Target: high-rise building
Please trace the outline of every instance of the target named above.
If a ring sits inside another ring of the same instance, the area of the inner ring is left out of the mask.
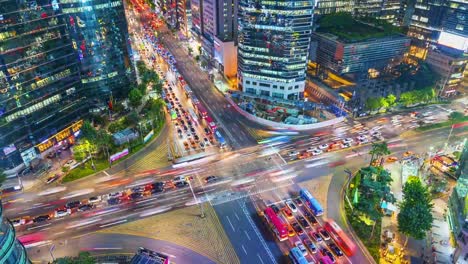
[[[244,92],[264,96],[294,100],[298,100],[303,96],[306,74],[306,64],[308,59],[310,44],[310,37],[312,29],[314,1],[304,1],[286,0],[279,2],[260,2],[252,0],[239,0],[238,63],[238,83]]]
[[[216,0],[217,5],[216,12],[217,10],[216,17],[216,37],[224,42],[228,41],[232,41],[236,42],[237,40],[238,24],[237,20],[238,10],[238,0]]]
[[[89,96],[107,101],[112,96],[118,98],[127,96],[131,86],[135,80],[135,75],[131,62],[128,29],[122,0],[95,0],[91,1],[75,0],[68,0],[61,3],[62,12],[65,14],[68,26],[69,34],[72,38],[73,46],[78,54],[81,70],[81,80],[84,92]]]
[[[380,16],[382,9],[385,0],[354,0],[353,4],[354,10],[354,14],[357,16],[367,16],[374,17],[376,18]]]
[[[191,17],[192,23],[191,30],[194,35],[198,37],[202,36],[203,29],[203,25],[202,14],[203,8],[202,3],[203,5],[203,0],[191,0],[191,5],[190,3],[191,11]]]
[[[2,211],[2,206],[0,200],[0,263],[9,264],[31,264],[27,257],[26,251],[22,244],[18,242],[15,237],[15,230],[10,222],[3,216]]]
[[[321,0],[317,1],[316,6],[314,10],[314,14],[318,16],[340,12],[344,12],[351,13],[353,12],[353,1],[351,0]]]
[[[0,167],[6,170],[17,167],[23,163],[27,165],[42,151],[52,146],[51,136],[59,134],[60,141],[74,138],[72,133],[59,133],[65,128],[78,119],[82,113],[89,108],[86,104],[81,91],[79,61],[72,44],[71,37],[66,25],[67,15],[63,14],[57,1],[50,1],[46,0],[23,2],[11,0],[1,1],[0,8]],[[53,142],[58,143],[54,138]]]

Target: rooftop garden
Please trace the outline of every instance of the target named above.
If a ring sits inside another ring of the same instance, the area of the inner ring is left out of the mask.
[[[319,21],[320,26],[316,31],[320,33],[330,33],[347,42],[354,42],[374,38],[380,38],[397,34],[402,32],[400,28],[396,27],[385,21],[369,17],[360,17],[359,20],[353,18],[350,13],[338,12],[340,13],[331,14],[323,16]]]

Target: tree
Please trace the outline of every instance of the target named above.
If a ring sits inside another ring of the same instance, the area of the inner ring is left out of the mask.
[[[415,176],[408,177],[408,179],[403,188],[403,200],[400,205],[400,211],[397,217],[398,227],[399,231],[407,236],[404,246],[406,246],[409,236],[410,236],[418,240],[422,239],[426,236],[426,232],[431,229],[433,221],[432,211],[433,205],[429,191],[421,182],[419,178]]]
[[[385,109],[389,107],[389,104],[386,99],[387,98],[381,97],[377,99],[379,100],[379,105],[380,107],[378,108],[383,108]]]
[[[126,124],[130,126],[135,127],[138,123],[140,120],[140,118],[137,112],[135,111],[131,111],[126,117]]]
[[[366,101],[365,105],[368,110],[375,110],[380,108],[380,103],[378,98],[369,97]]]
[[[371,156],[370,164],[371,164],[376,160],[380,159],[381,157],[385,155],[389,155],[391,152],[388,148],[388,146],[386,142],[381,142],[383,143],[372,143],[371,149],[369,152],[369,153]]]
[[[81,128],[81,133],[82,137],[91,141],[94,141],[95,138],[97,133],[96,129],[93,126],[90,121],[87,120],[83,122],[83,126]]]
[[[143,97],[143,95],[139,89],[135,88],[133,88],[129,93],[128,97],[129,97],[130,104],[135,108],[139,106]]]
[[[161,82],[155,82],[157,83],[153,83],[152,88],[155,91],[159,94],[163,93],[162,92],[163,86]]]
[[[389,94],[386,98],[386,100],[388,104],[388,105],[390,108],[395,106],[396,102],[397,99],[395,95],[391,94]]]
[[[192,47],[188,47],[188,54],[191,55],[192,55],[193,51],[193,48]]]
[[[77,257],[69,257],[59,258],[55,260],[55,263],[60,264],[92,264],[96,263],[96,259],[88,252],[80,252]]]
[[[459,120],[464,118],[464,114],[460,112],[455,112],[457,111],[450,113],[449,115],[449,119],[453,121]]]
[[[137,85],[137,89],[141,92],[142,95],[145,95],[147,91],[147,84],[144,82],[141,83]]]
[[[415,93],[412,91],[407,91],[409,92],[405,92],[400,95],[400,100],[403,104],[407,106],[410,105],[414,104],[416,101]]]

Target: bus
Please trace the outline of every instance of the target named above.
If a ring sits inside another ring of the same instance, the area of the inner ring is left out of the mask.
[[[195,112],[190,108],[188,110],[190,117],[190,118],[195,125],[198,125],[199,121],[198,123],[198,118]]]
[[[195,95],[192,94],[191,101],[192,99],[192,106],[196,109],[198,104],[200,104],[200,103],[198,99]]]
[[[329,256],[322,256],[319,261],[320,264],[333,264],[333,262],[330,258]]]
[[[190,98],[192,95],[192,91],[188,85],[185,85],[184,87],[184,91],[187,98]]]
[[[347,256],[351,256],[355,254],[356,250],[356,246],[355,244],[342,229],[338,226],[334,220],[330,219],[329,219],[325,221],[325,223],[324,227],[340,247]]]
[[[211,118],[212,117],[208,116],[207,117],[205,120],[208,127],[212,133],[214,133],[217,127],[215,123]]]
[[[218,130],[215,130],[214,134],[216,138],[219,143],[219,146],[220,148],[224,148],[226,146],[226,142],[222,135],[221,134]]]
[[[278,216],[274,211],[272,208],[269,207],[264,210],[264,216],[266,220],[275,234],[277,238],[281,241],[287,240],[288,238],[288,229],[286,225]]]
[[[302,188],[300,191],[300,196],[306,203],[310,209],[311,209],[315,216],[318,216],[323,215],[323,209],[319,202],[313,197],[307,189]]]
[[[208,113],[206,109],[205,110],[205,106],[204,108],[201,103],[200,103],[196,105],[196,111],[197,111],[199,116],[201,117],[199,118],[206,119],[208,117]]]
[[[294,247],[290,250],[289,255],[289,257],[292,263],[297,264],[309,264],[309,263],[301,251],[298,247]]]

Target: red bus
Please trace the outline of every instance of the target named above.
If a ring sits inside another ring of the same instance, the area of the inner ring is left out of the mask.
[[[333,264],[333,262],[330,258],[329,256],[322,256],[319,261],[320,264]]]
[[[264,216],[266,220],[270,225],[271,228],[277,237],[280,241],[283,241],[288,239],[288,230],[286,225],[277,215],[272,208],[269,207],[264,210]]]
[[[351,256],[355,254],[356,250],[356,246],[355,244],[348,236],[337,224],[334,220],[330,219],[325,221],[325,226],[324,224],[325,229],[329,232],[332,237],[341,248],[343,251],[347,256]]]
[[[196,111],[197,111],[199,116],[201,117],[199,118],[206,119],[208,117],[208,113],[205,108],[200,104],[202,103],[198,103],[197,105],[196,103]]]
[[[215,123],[211,118],[210,116],[207,116],[205,120],[206,122],[206,124],[212,133],[214,133],[217,127]]]

